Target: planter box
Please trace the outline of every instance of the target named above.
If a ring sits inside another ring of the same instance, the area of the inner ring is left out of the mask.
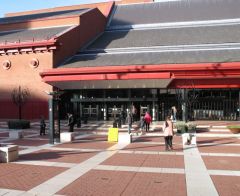
[[[10,130],[9,133],[9,137],[12,139],[18,139],[23,138],[23,131],[21,130]]]
[[[181,135],[183,136],[182,137],[183,145],[196,145],[196,133],[185,133]]]
[[[240,128],[229,128],[230,131],[234,134],[236,134],[240,133]]]
[[[62,132],[64,133],[60,133],[60,141],[61,143],[72,142],[73,141],[75,136],[74,132]]]
[[[6,163],[10,162],[15,161],[18,159],[18,146],[16,145],[8,145],[6,146],[0,147],[0,162]]]

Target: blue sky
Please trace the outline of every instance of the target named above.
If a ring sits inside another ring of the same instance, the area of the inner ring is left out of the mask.
[[[5,13],[18,12],[23,11],[34,10],[38,9],[49,8],[67,5],[71,5],[84,4],[98,2],[111,1],[109,0],[0,0],[0,19],[2,16],[3,18]]]

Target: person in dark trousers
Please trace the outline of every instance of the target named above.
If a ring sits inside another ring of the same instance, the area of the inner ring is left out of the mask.
[[[148,132],[150,128],[150,124],[152,121],[152,119],[149,113],[147,111],[144,117],[145,123],[145,128],[146,132]]]
[[[133,121],[131,113],[129,111],[127,118],[128,128],[128,132],[130,135],[132,126]]]
[[[43,135],[45,135],[45,130],[46,126],[45,121],[43,116],[41,116],[40,125],[40,133],[41,137]]]
[[[173,150],[172,144],[173,136],[173,123],[170,116],[167,116],[165,121],[163,125],[163,129],[165,144],[165,149],[166,151]]]
[[[120,117],[123,125],[125,124],[126,119],[126,115],[124,110],[122,110],[121,113]]]
[[[144,115],[142,115],[140,121],[140,126],[141,134],[144,134],[145,122]]]
[[[74,124],[75,124],[73,114],[69,113],[67,114],[68,116],[68,124],[67,124],[69,127],[69,132],[73,132]]]

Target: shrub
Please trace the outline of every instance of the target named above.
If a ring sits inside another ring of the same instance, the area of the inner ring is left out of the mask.
[[[8,123],[8,128],[11,129],[25,129],[30,128],[30,121],[24,120],[9,120]]]
[[[184,122],[180,122],[182,121],[178,122],[175,124],[175,128],[176,127],[178,133],[184,133],[188,132],[188,127],[186,123]]]
[[[192,123],[187,123],[189,133],[190,132],[195,132],[196,130],[196,124]]]
[[[236,134],[240,133],[240,125],[230,125],[226,127],[233,133]]]
[[[234,128],[239,128],[240,130],[240,125],[230,125],[226,127],[229,129]]]
[[[181,122],[177,122],[175,125],[176,129],[177,127],[177,132],[179,133],[194,132],[196,131],[196,124],[192,123],[187,123],[180,121]]]

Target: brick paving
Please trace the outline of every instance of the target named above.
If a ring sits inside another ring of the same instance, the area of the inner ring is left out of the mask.
[[[240,177],[238,176],[225,176],[211,175],[211,177],[216,188],[220,196],[238,196],[240,191]]]
[[[80,140],[84,140],[99,141],[107,141],[108,137],[105,135],[94,135],[86,137],[79,139]]]
[[[1,133],[0,131],[0,137],[9,137],[9,133],[7,132],[5,132]]]
[[[136,143],[133,143],[129,144],[126,148],[125,146],[124,150],[128,150],[143,151],[161,151],[161,152],[165,151],[165,145],[163,144],[148,144]],[[181,145],[173,145],[174,150],[172,151],[175,152],[181,152],[183,149]]]
[[[114,145],[115,143],[111,142],[113,143],[103,142],[99,142],[87,141],[85,142],[80,140],[76,140],[78,141],[75,141],[71,143],[60,144],[55,147],[64,148],[74,148],[91,149],[106,149]]]
[[[207,168],[207,169],[222,170],[231,170],[240,171],[240,157],[229,157],[215,156],[209,157],[211,156],[202,156],[202,160],[203,159],[205,164]]]
[[[6,142],[6,143],[10,143],[15,145],[24,146],[39,146],[49,143],[49,141],[47,140],[37,140],[33,139],[35,140],[25,139],[16,139],[18,140],[14,140]]]
[[[36,152],[22,155],[20,155],[19,160],[39,161],[61,162],[68,163],[80,163],[86,160],[95,155],[96,155],[96,152],[88,152],[70,151],[65,151],[45,150],[41,150]]]
[[[187,195],[187,190],[190,185],[186,176],[188,168],[185,168],[185,152],[180,134],[175,135],[173,140],[174,146],[174,150],[170,152],[165,152],[164,139],[160,130],[162,122],[151,127],[155,130],[141,136],[133,136],[133,143],[118,149],[117,143],[113,143],[107,142],[107,131],[100,128],[108,126],[102,124],[97,127],[96,122],[85,125],[82,129],[76,128],[75,130],[77,134],[81,134],[79,139],[71,143],[59,144],[52,146],[47,146],[48,142],[48,135],[44,136],[39,136],[39,122],[37,122],[29,129],[24,131],[24,139],[12,140],[8,140],[8,130],[5,123],[0,122],[0,126],[5,129],[0,131],[0,143],[11,143],[19,145],[20,154],[18,162],[6,164],[0,163],[0,195],[6,193],[2,190],[9,189],[9,195],[20,195],[13,190],[29,191],[22,194],[23,195],[30,193],[32,195],[52,195],[56,194],[65,195],[127,195]],[[226,131],[222,128],[215,128],[213,129],[203,129],[197,133],[197,149],[201,153],[200,157],[209,172],[209,174],[219,195],[228,195],[235,196],[239,195],[240,189],[240,144],[240,135],[231,135],[230,131]],[[234,124],[234,122],[209,121],[209,122],[200,122],[198,124],[215,126],[219,125]],[[57,190],[47,194],[48,190],[52,189]],[[97,161],[96,157],[100,157],[103,161]],[[88,135],[94,132],[98,134]],[[88,131],[84,133],[85,128]],[[67,130],[66,126],[63,130]],[[97,135],[100,133],[104,135]]]
[[[145,167],[150,167],[169,168],[184,168],[184,163],[183,156],[177,155],[166,155],[138,154],[127,154],[117,153],[102,163],[100,164],[107,165],[117,165],[126,166]]]
[[[134,141],[137,142],[160,142],[164,143],[164,137],[162,136],[158,137],[160,136],[142,136],[138,138]],[[182,143],[182,138],[179,136],[174,136],[173,139],[173,143],[180,144]]]
[[[227,146],[217,145],[214,145],[210,146],[198,146],[198,148],[200,152],[215,153],[239,153],[240,151],[240,146]]]
[[[240,144],[240,139],[239,139],[235,137],[199,137],[197,138],[197,142],[198,144],[211,143],[226,144]]]
[[[186,195],[186,187],[184,177],[184,175],[176,174],[162,174],[146,173],[142,173],[119,171],[104,171],[92,170],[77,180],[73,183],[57,193],[63,195],[97,195],[101,196],[124,195],[179,195]]]
[[[66,168],[55,167],[35,166],[30,165],[8,164],[1,163],[0,172],[0,188],[22,190],[26,191],[51,178],[56,175],[66,170],[64,169]]]

